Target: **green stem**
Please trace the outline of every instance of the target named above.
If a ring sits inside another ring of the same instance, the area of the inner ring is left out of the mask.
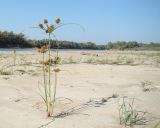
[[[49,65],[48,69],[49,67],[48,71],[49,69],[48,74],[48,80],[49,94],[49,105],[48,116],[51,116],[52,103],[51,102],[51,64],[50,66],[51,62],[50,62],[49,63],[48,67]],[[50,60],[51,61],[51,52],[50,51],[51,43],[50,32],[49,34],[49,62]]]
[[[44,52],[43,55],[43,72],[44,82],[45,94],[46,106],[46,110],[48,113],[48,100],[47,89],[46,78],[45,71],[44,58]]]
[[[53,104],[51,113],[53,114],[53,111],[56,99],[57,86],[57,72],[55,72],[55,80],[54,91]]]

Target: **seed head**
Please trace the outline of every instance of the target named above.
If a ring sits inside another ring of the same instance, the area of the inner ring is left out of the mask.
[[[48,29],[44,32],[49,33],[48,30]]]
[[[40,47],[42,48],[38,48],[38,52],[41,53],[46,53],[48,50],[49,45],[44,45],[42,46]]]
[[[46,66],[45,71],[48,72],[48,68]]]
[[[45,61],[44,60],[44,65],[49,65],[53,64],[53,59],[49,59]]]
[[[47,48],[45,45],[41,47],[41,53],[46,53],[48,49]]]
[[[61,70],[58,68],[53,69],[54,72],[59,72]]]
[[[58,18],[54,21],[58,24],[59,24],[61,20],[59,19],[61,18]]]
[[[39,24],[39,28],[41,29],[45,28],[43,26],[43,24]]]
[[[59,64],[61,59],[59,58],[61,57],[55,57],[53,62],[55,65]]]
[[[44,24],[47,24],[48,22],[48,20],[46,19],[44,19]]]
[[[52,26],[49,26],[47,30],[48,30],[48,33],[51,33],[54,29],[54,25],[50,25]]]

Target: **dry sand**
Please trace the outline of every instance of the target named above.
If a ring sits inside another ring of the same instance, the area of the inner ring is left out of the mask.
[[[23,52],[17,52],[16,61],[16,66],[12,66],[6,69],[5,67],[13,64],[13,56],[11,52],[1,52],[0,55],[1,70],[13,72],[11,75],[0,75],[0,128],[72,128],[123,128],[124,126],[119,124],[119,119],[118,108],[119,102],[124,96],[130,98],[135,97],[135,105],[136,109],[145,111],[149,113],[145,116],[149,121],[145,126],[136,126],[136,128],[153,128],[156,122],[160,121],[160,68],[150,60],[150,58],[143,56],[145,54],[137,55],[141,58],[134,62],[137,65],[128,65],[131,63],[121,64],[104,64],[90,63],[90,57],[99,58],[107,56],[113,58],[118,55],[132,56],[134,57],[138,52],[119,52],[89,51],[73,51],[59,52],[65,64],[60,65],[61,70],[59,74],[58,83],[57,100],[54,113],[56,115],[62,112],[66,112],[75,106],[75,111],[66,116],[52,119],[53,118],[46,118],[45,108],[42,100],[38,93],[39,93],[38,85],[42,82],[43,79],[41,66],[39,63],[42,57],[35,51],[28,51]],[[141,82],[145,82],[148,90],[144,92]],[[100,102],[104,98],[108,98],[107,102],[101,104]],[[53,74],[51,79],[54,79]]]

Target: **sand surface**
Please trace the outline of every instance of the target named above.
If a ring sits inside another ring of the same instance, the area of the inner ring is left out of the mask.
[[[130,99],[135,98],[135,105],[136,109],[148,112],[145,117],[150,121],[145,125],[135,127],[138,128],[152,128],[160,119],[160,68],[157,62],[155,63],[153,52],[151,58],[142,54],[145,52],[118,52],[110,51],[112,52],[96,51],[71,51],[59,52],[63,63],[59,66],[61,70],[58,75],[57,101],[56,102],[54,113],[56,115],[63,112],[68,112],[75,107],[73,111],[67,115],[56,117],[58,118],[46,118],[45,107],[43,101],[39,95],[40,91],[38,87],[43,81],[42,68],[39,62],[43,56],[35,51],[16,52],[16,66],[8,66],[13,64],[13,52],[0,52],[0,62],[1,70],[12,72],[10,75],[0,75],[0,128],[122,128],[126,126],[120,125],[118,112],[119,104],[123,97],[129,98]],[[127,57],[130,56],[136,61],[128,63],[121,62],[117,63],[113,63],[119,55]],[[99,60],[106,56],[109,58],[105,64],[100,62]],[[107,102],[101,103],[102,99],[103,98],[107,99]],[[52,84],[54,80],[54,76],[52,73]],[[142,87],[142,83],[145,83],[145,88]],[[111,63],[108,62],[112,59]],[[53,57],[54,53],[52,53]]]

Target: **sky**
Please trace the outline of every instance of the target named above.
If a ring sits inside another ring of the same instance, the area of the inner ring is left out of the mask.
[[[31,28],[38,26],[39,23],[43,22],[44,17],[48,19],[49,23],[54,24],[56,18],[60,18],[62,23],[77,23],[84,27],[85,31],[82,30],[81,27],[74,25],[69,25],[62,27],[58,30],[54,31],[56,36],[59,40],[64,40],[82,42],[86,42],[90,41],[99,44],[105,44],[110,41],[128,41],[149,42],[160,42],[160,0],[0,0],[0,31],[12,31],[16,33],[24,33],[27,39],[40,39],[47,38],[46,34],[41,31],[42,30]]]

